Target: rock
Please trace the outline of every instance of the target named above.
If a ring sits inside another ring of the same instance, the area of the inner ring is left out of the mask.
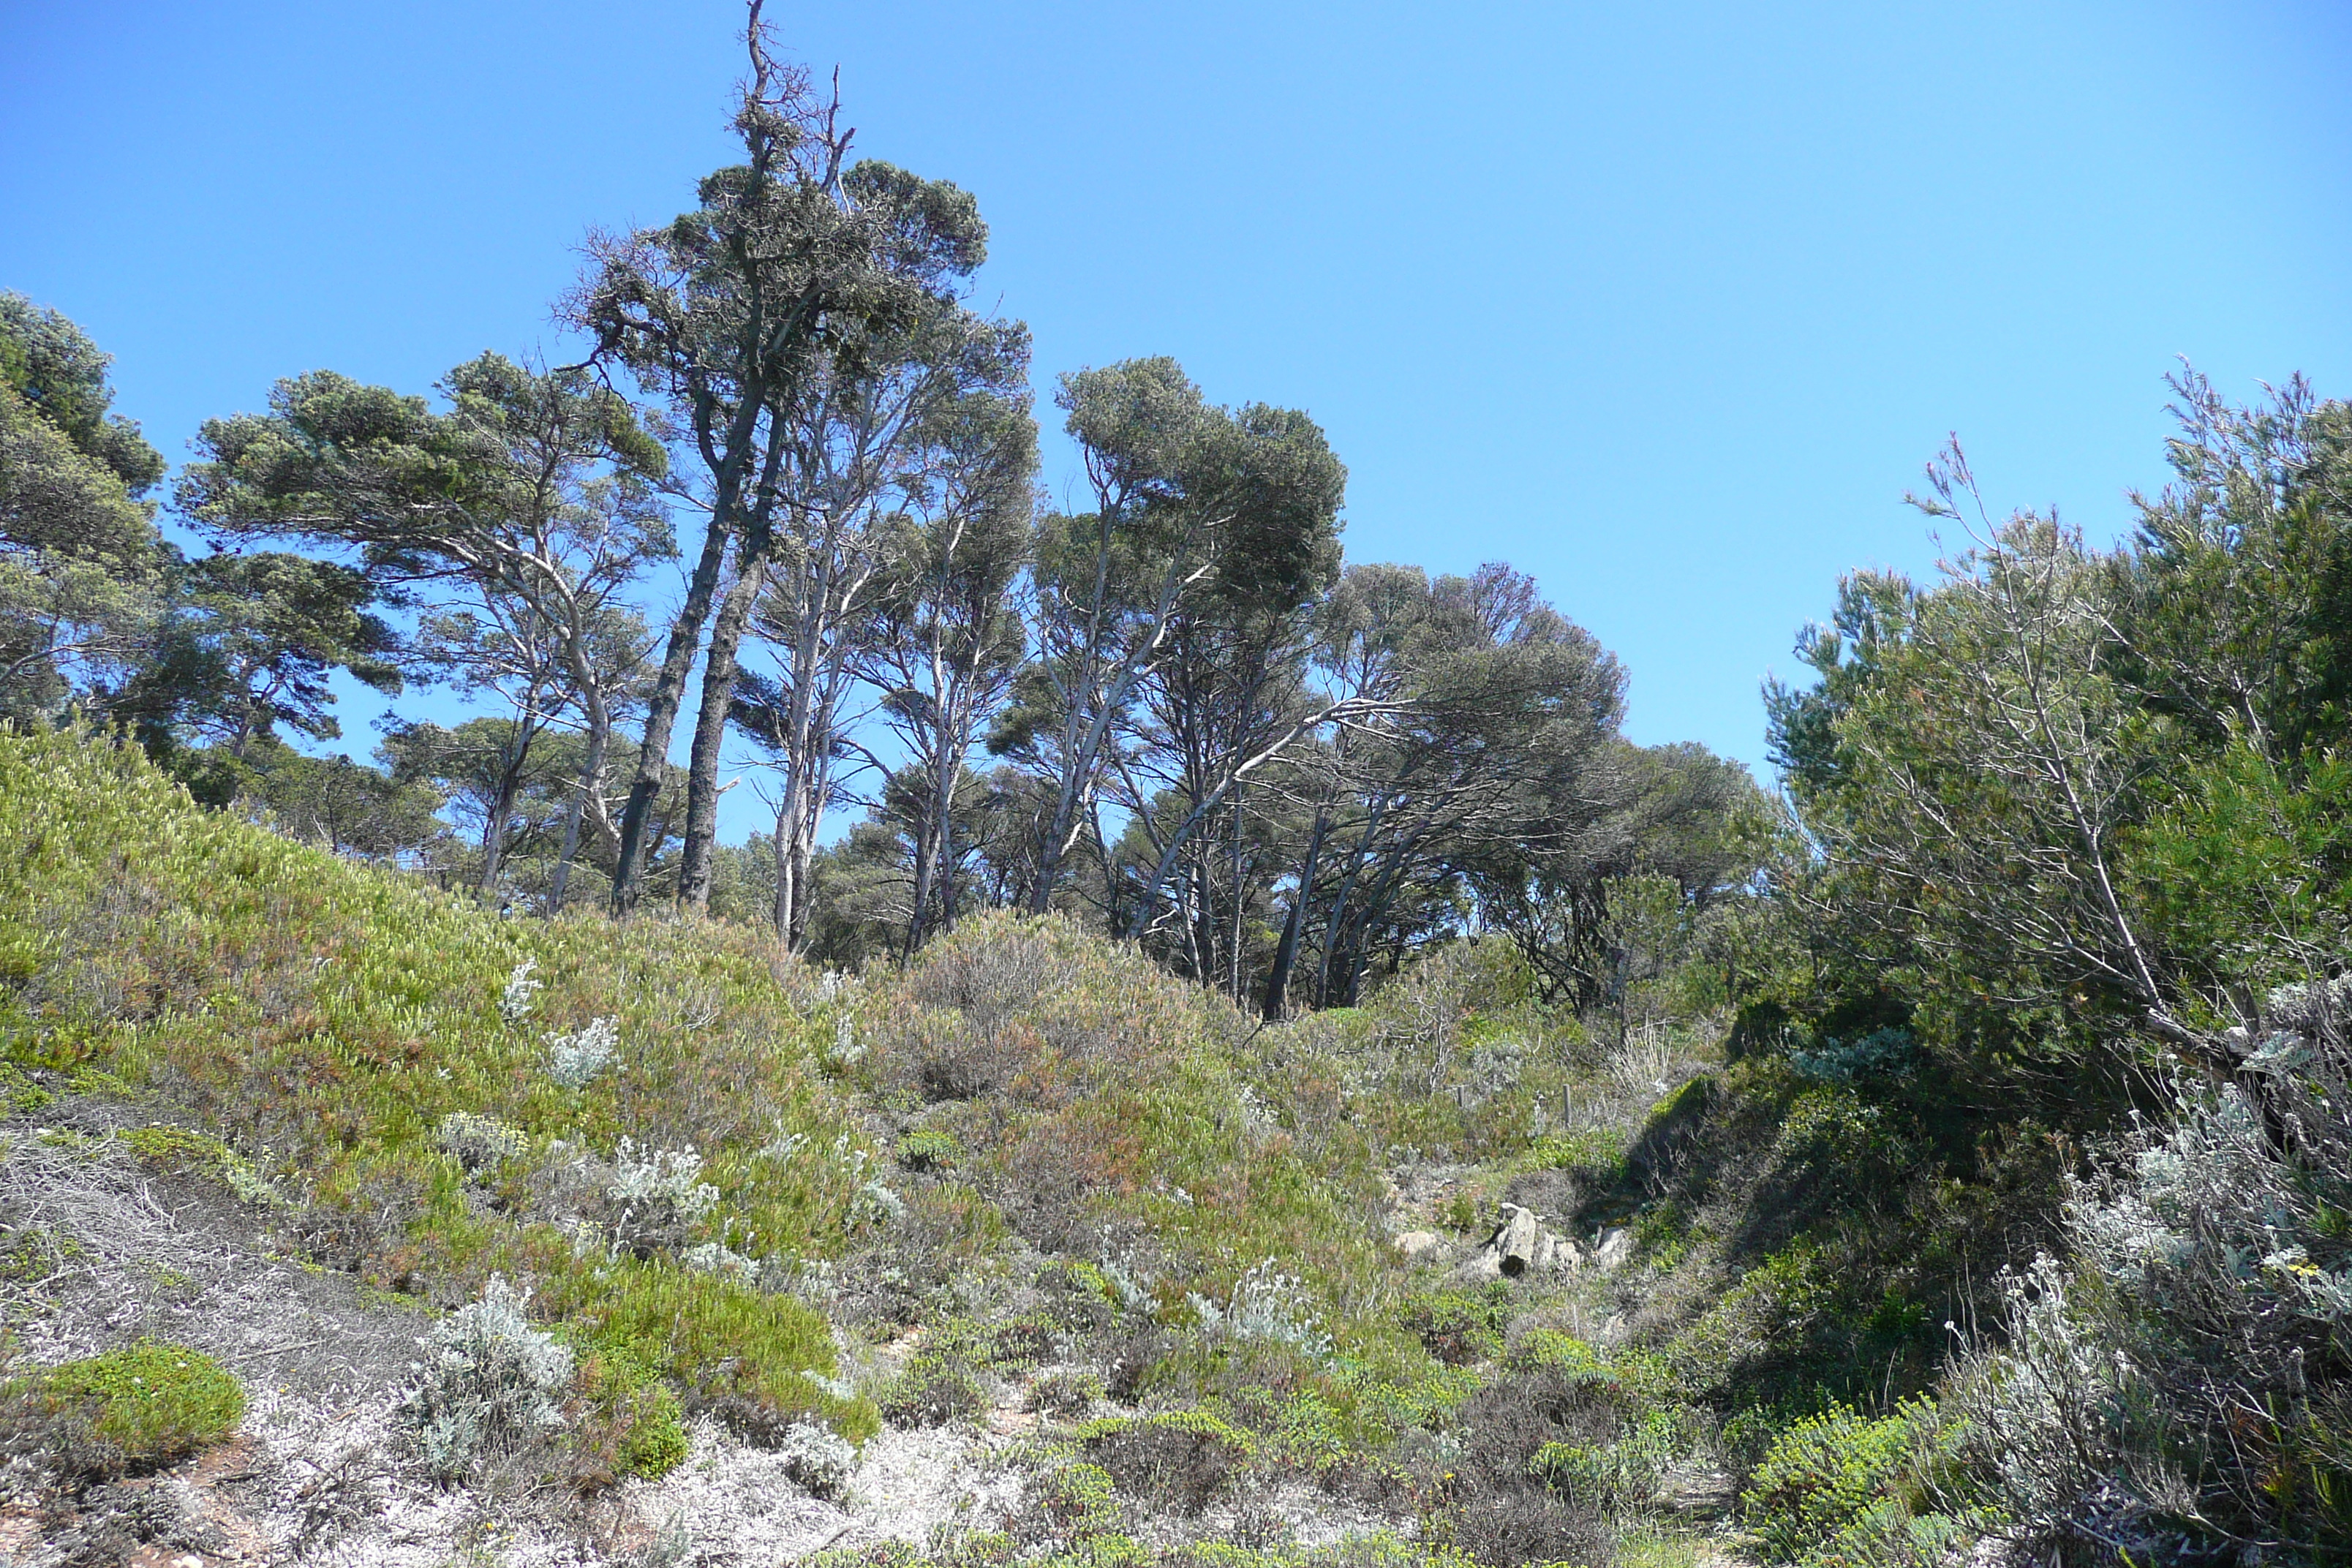
[[[1605,1230],[1600,1238],[1592,1258],[1594,1265],[1605,1269],[1615,1268],[1630,1259],[1635,1245],[1629,1228],[1619,1226]]]
[[[1519,1205],[1505,1204],[1500,1212],[1498,1227],[1491,1245],[1496,1252],[1499,1270],[1506,1277],[1517,1278],[1548,1256],[1552,1248],[1536,1214]]]
[[[1402,1233],[1395,1237],[1392,1244],[1398,1253],[1409,1260],[1417,1260],[1435,1251],[1443,1246],[1443,1237],[1436,1232],[1425,1230],[1415,1230]]]
[[[1462,1284],[1564,1271],[1583,1266],[1583,1249],[1544,1226],[1541,1215],[1521,1205],[1506,1203],[1498,1210],[1496,1226],[1487,1241],[1454,1269],[1449,1279]]]
[[[1446,1276],[1449,1283],[1459,1285],[1475,1285],[1502,1278],[1499,1255],[1492,1245],[1480,1247]]]

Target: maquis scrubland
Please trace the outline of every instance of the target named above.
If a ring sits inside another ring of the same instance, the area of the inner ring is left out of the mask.
[[[1990,512],[1956,446],[1916,500],[1967,547],[1931,581],[1857,573],[1798,642],[1808,678],[1764,691],[1779,790],[1700,747],[1630,743],[1620,664],[1505,564],[1457,578],[1342,556],[1343,465],[1305,412],[1213,403],[1166,357],[1063,374],[1051,409],[1084,458],[1086,510],[1041,496],[1026,331],[971,303],[988,235],[971,195],[852,153],[837,103],[771,47],[754,5],[730,163],[669,224],[597,238],[560,310],[587,357],[557,368],[485,353],[423,390],[300,373],[204,428],[178,474],[110,405],[108,356],[56,309],[0,294],[0,1554],[14,1562],[1013,1565],[2319,1568],[2352,1552],[2352,409],[2293,381],[2248,407],[2181,374],[2168,485],[2111,551],[2042,516]],[[353,679],[396,700],[372,763],[337,754],[336,687]],[[774,829],[720,844],[719,795],[749,777]],[[418,688],[462,723],[398,718]]]

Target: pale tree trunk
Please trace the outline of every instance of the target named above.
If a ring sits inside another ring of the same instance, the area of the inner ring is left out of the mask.
[[[1063,694],[1070,708],[1066,717],[1055,810],[1040,840],[1036,878],[1031,892],[1031,913],[1046,913],[1064,858],[1085,825],[1078,814],[1092,805],[1098,774],[1113,727],[1171,627],[1175,607],[1183,589],[1207,574],[1209,562],[1186,574],[1181,549],[1171,560],[1154,609],[1150,633],[1106,672],[1101,670],[1101,628],[1111,552],[1108,524],[1105,523],[1098,547],[1094,597],[1090,606],[1088,637],[1079,679],[1097,703],[1090,713],[1075,700],[1079,694],[1075,688]]]

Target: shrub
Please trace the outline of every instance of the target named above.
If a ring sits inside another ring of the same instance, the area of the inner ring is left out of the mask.
[[[906,1169],[917,1172],[935,1172],[953,1169],[965,1158],[961,1143],[945,1129],[921,1128],[908,1133],[897,1145],[897,1160]]]
[[[1599,1498],[1551,1489],[1535,1467],[1549,1444],[1598,1448],[1617,1440],[1623,1429],[1622,1400],[1616,1379],[1603,1367],[1546,1363],[1507,1371],[1470,1394],[1454,1412],[1449,1434],[1455,1447],[1449,1472],[1433,1479],[1440,1505],[1430,1524],[1435,1537],[1486,1563],[1605,1562],[1609,1537]]]
[[[1082,1462],[1063,1467],[1043,1479],[1036,1491],[1036,1502],[1057,1531],[1071,1538],[1104,1533],[1116,1528],[1119,1519],[1113,1477],[1100,1466]]]
[[[1402,1309],[1399,1321],[1431,1353],[1448,1365],[1465,1365],[1493,1357],[1502,1349],[1502,1330],[1511,1310],[1507,1286],[1497,1283],[1478,1293],[1447,1289],[1412,1299]]]
[[[1124,1490],[1150,1499],[1159,1505],[1184,1514],[1197,1514],[1228,1484],[1236,1469],[1255,1457],[1255,1443],[1249,1434],[1204,1411],[1177,1411],[1134,1418],[1114,1418],[1089,1424],[1077,1434],[1084,1453]]]
[[[502,1020],[509,1026],[519,1026],[528,1020],[535,1009],[537,993],[544,988],[544,983],[532,977],[539,963],[534,959],[524,959],[510,972],[500,994],[499,1009]]]
[[[550,1079],[567,1089],[580,1090],[605,1070],[618,1052],[617,1019],[600,1016],[572,1034],[551,1033],[546,1037],[546,1069]]]
[[[1843,1043],[1828,1044],[1816,1050],[1791,1050],[1790,1057],[1790,1067],[1802,1078],[1832,1082],[1899,1079],[1917,1071],[1923,1055],[1910,1029],[1894,1026],[1877,1029]]]
[[[1059,1368],[1038,1378],[1029,1388],[1025,1401],[1029,1409],[1043,1415],[1066,1418],[1087,1414],[1106,1394],[1102,1379],[1090,1373]]]
[[[774,1447],[790,1479],[814,1497],[836,1500],[845,1496],[856,1466],[856,1450],[849,1442],[822,1426],[799,1422],[790,1426]]]
[[[211,1356],[168,1342],[145,1340],[37,1373],[18,1389],[55,1433],[55,1451],[75,1468],[98,1471],[148,1468],[178,1459],[232,1433],[245,1412],[245,1394],[236,1378]]]
[[[761,1273],[761,1266],[756,1260],[717,1242],[706,1242],[685,1248],[679,1256],[680,1265],[690,1271],[720,1275],[741,1284],[756,1284]]]
[[[1328,1357],[1332,1348],[1331,1336],[1321,1330],[1314,1304],[1299,1279],[1278,1272],[1276,1258],[1266,1258],[1244,1271],[1223,1306],[1196,1293],[1189,1299],[1202,1329],[1213,1337],[1289,1346],[1312,1357]]]
[[[1915,1465],[1922,1428],[1932,1426],[1932,1407],[1908,1402],[1885,1418],[1867,1419],[1844,1404],[1801,1420],[1777,1436],[1754,1470],[1740,1501],[1771,1562],[1792,1563],[1815,1559],[1867,1511],[1885,1501]]]
[[[981,1373],[964,1359],[955,1356],[938,1357],[919,1354],[890,1385],[879,1402],[883,1414],[903,1426],[931,1426],[976,1415],[990,1405],[990,1391]]]
[[[773,1442],[795,1421],[820,1417],[855,1441],[875,1430],[874,1406],[812,1380],[829,1376],[836,1364],[829,1331],[823,1318],[793,1297],[765,1293],[719,1275],[693,1273],[625,1259],[593,1274],[555,1276],[546,1281],[542,1298],[571,1319],[583,1342],[631,1360],[675,1383],[692,1407],[711,1410],[754,1441]]]
[[[530,1144],[528,1135],[495,1118],[464,1111],[454,1111],[443,1117],[436,1131],[436,1146],[457,1161],[469,1174],[492,1170],[526,1152]]]
[[[532,1328],[523,1311],[529,1297],[494,1275],[479,1300],[445,1317],[428,1332],[416,1380],[404,1399],[404,1413],[415,1430],[418,1450],[431,1473],[446,1480],[533,1447],[563,1423],[562,1397],[572,1380],[575,1361],[572,1351],[547,1333]]]
[[[2074,1184],[2064,1219],[2078,1267],[2071,1273],[2048,1258],[2008,1281],[2008,1347],[1969,1356],[1950,1402],[1969,1429],[1963,1452],[1990,1500],[2015,1521],[2015,1534],[2044,1553],[2104,1544],[2146,1564],[2186,1562],[2248,1540],[2295,1541],[2341,1552],[2352,1539],[2352,1050],[2345,1026],[2352,980],[2273,993],[2265,1034],[2241,1039],[2242,1070],[2226,1086],[2183,1085],[2169,1126],[2143,1123],[2119,1143],[2098,1179]]]
[[[656,1479],[684,1463],[690,1447],[678,1396],[666,1383],[636,1361],[591,1346],[579,1350],[579,1379],[584,1409],[573,1438],[575,1485],[591,1491],[627,1477]]]
[[[1606,1515],[1656,1504],[1668,1469],[1682,1447],[1680,1425],[1673,1409],[1652,1407],[1642,1419],[1614,1439],[1604,1443],[1554,1441],[1546,1443],[1528,1461],[1528,1474],[1578,1503]]]
[[[695,1150],[658,1150],[624,1136],[615,1156],[614,1173],[605,1195],[618,1209],[612,1221],[614,1242],[641,1258],[683,1246],[691,1227],[709,1214],[719,1199],[718,1188],[699,1179],[704,1162]]]

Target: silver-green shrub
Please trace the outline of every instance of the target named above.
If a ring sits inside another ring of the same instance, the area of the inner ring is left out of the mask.
[[[659,1150],[625,1137],[619,1145],[606,1196],[614,1208],[610,1226],[614,1242],[641,1255],[682,1248],[693,1226],[706,1216],[719,1201],[718,1188],[699,1179],[703,1161],[695,1150]]]
[[[530,1146],[528,1134],[495,1118],[459,1110],[443,1117],[436,1129],[436,1142],[442,1152],[458,1160],[468,1173],[491,1169],[525,1152]]]
[[[509,1026],[518,1026],[529,1019],[534,1009],[536,993],[544,987],[544,983],[532,978],[537,960],[524,959],[510,973],[502,991],[499,1005],[501,1017]]]
[[[856,1451],[851,1443],[822,1426],[796,1422],[787,1428],[775,1447],[787,1475],[812,1496],[837,1500],[845,1496],[856,1465]]]
[[[612,1017],[596,1018],[572,1034],[551,1033],[547,1037],[547,1072],[551,1079],[564,1088],[582,1089],[609,1067],[618,1051],[617,1022]]]
[[[2346,1026],[2352,984],[2273,992],[2263,1026],[2232,1040],[2240,1065],[2226,1081],[2181,1085],[2169,1121],[2137,1125],[2095,1179],[2074,1185],[2064,1214],[2074,1268],[2044,1259],[2010,1287],[2007,1347],[1976,1354],[1955,1392],[1974,1468],[2021,1544],[2040,1554],[2126,1553],[2137,1564],[2257,1560],[2352,1545],[2352,1055]]]
[[[548,1334],[532,1328],[524,1311],[529,1295],[493,1275],[480,1300],[450,1314],[434,1325],[423,1342],[426,1353],[403,1402],[403,1413],[414,1429],[419,1454],[431,1474],[455,1480],[540,1441],[563,1423],[562,1400],[575,1370],[572,1352]]]

